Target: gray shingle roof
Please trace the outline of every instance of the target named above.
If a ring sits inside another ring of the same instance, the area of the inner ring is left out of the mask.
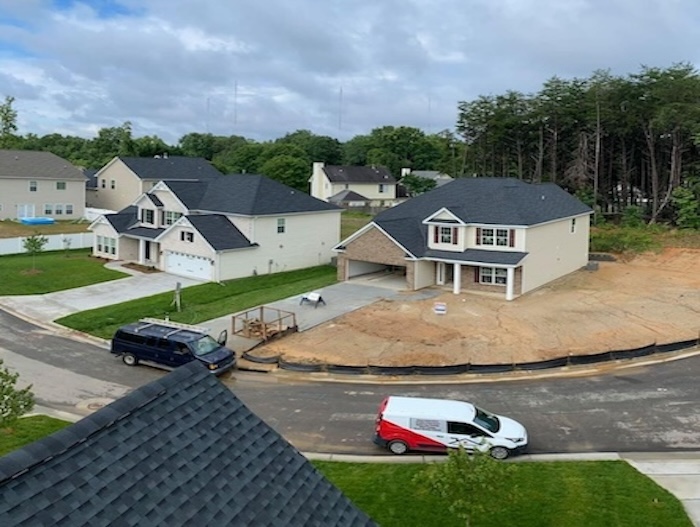
[[[469,224],[516,226],[528,226],[593,212],[590,208],[555,184],[548,183],[532,184],[509,178],[459,178],[435,189],[382,212],[375,217],[374,222],[386,231],[416,257],[422,257],[427,249],[427,226],[421,222],[441,209],[446,208],[463,222]]]
[[[153,158],[155,157],[120,157],[119,159],[125,164],[141,179],[156,180],[192,180],[207,179],[223,175],[217,170],[205,158],[176,156]]]
[[[257,245],[250,242],[248,238],[242,234],[240,230],[234,225],[224,215],[189,215],[187,218],[193,226],[208,242],[214,250],[219,251],[253,247]]]
[[[122,210],[115,214],[108,214],[104,216],[106,219],[118,233],[123,233],[133,226],[138,224],[138,216],[137,218],[138,211],[137,207],[132,205]]]
[[[373,522],[315,469],[300,453],[253,413],[229,390],[200,364],[194,361],[124,397],[67,428],[0,459],[0,525],[7,527],[31,525],[46,526],[192,526],[374,526]]]
[[[83,172],[68,161],[50,152],[17,150],[0,150],[0,178],[18,178],[30,180],[40,180],[44,179],[59,180],[71,180],[86,181],[86,177]]]
[[[165,183],[177,196],[189,210],[238,214],[245,215],[265,215],[334,210],[340,210],[337,206],[315,198],[304,192],[292,188],[262,175],[244,174],[233,174],[197,183],[169,181]]]
[[[336,183],[378,183],[393,184],[397,182],[386,167],[378,166],[335,166],[331,165],[322,167],[329,181]]]
[[[343,190],[327,199],[332,203],[337,203],[353,201],[370,201],[366,197],[354,191],[350,190]]]
[[[457,261],[491,265],[517,265],[526,257],[528,253],[511,251],[495,251],[476,249],[468,249],[462,252],[430,250],[425,251],[424,257],[442,260]]]

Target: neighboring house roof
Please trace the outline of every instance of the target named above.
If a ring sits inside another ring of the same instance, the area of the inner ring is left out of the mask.
[[[363,202],[370,201],[369,199],[362,195],[354,191],[346,189],[341,191],[327,199],[332,203],[355,202],[359,201]]]
[[[168,156],[166,157],[119,157],[120,160],[141,179],[156,180],[195,180],[212,178],[221,176],[222,174],[212,166],[210,162],[203,158],[197,157]]]
[[[331,166],[322,167],[329,181],[336,183],[376,183],[393,184],[397,182],[386,167],[378,166]]]
[[[84,175],[87,179],[86,184],[86,188],[91,189],[98,189],[98,181],[96,177],[95,177],[98,172],[98,169],[83,169],[82,171]]]
[[[422,178],[436,180],[452,180],[451,176],[450,176],[439,171],[429,170],[415,170],[410,172],[411,175]]]
[[[427,249],[427,226],[421,222],[444,207],[465,224],[516,226],[529,226],[569,217],[593,213],[590,208],[555,184],[548,183],[532,184],[509,178],[459,178],[378,214],[373,222],[384,230],[415,257],[423,257]]]
[[[54,180],[72,180],[85,181],[86,177],[83,172],[68,161],[50,152],[17,150],[0,150],[0,179],[5,178],[35,180],[49,179]]]
[[[68,525],[75,526],[119,525],[178,526],[183,525],[250,526],[375,526],[374,522],[316,470],[310,462],[250,410],[199,362],[194,361],[138,389],[67,428],[0,458],[0,525],[7,527],[25,525]]]
[[[337,206],[315,198],[304,192],[292,188],[262,175],[244,174],[233,174],[199,182],[170,181],[164,182],[189,210],[247,215],[251,216],[339,210]]]
[[[198,232],[204,237],[214,250],[219,251],[252,247],[258,245],[252,243],[236,226],[223,215],[190,215],[186,218]]]

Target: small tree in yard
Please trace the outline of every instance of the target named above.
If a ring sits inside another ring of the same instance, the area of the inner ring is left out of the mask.
[[[3,365],[3,361],[0,358],[0,430],[11,427],[18,418],[30,411],[34,406],[33,394],[31,391],[31,385],[22,389],[16,389],[16,383],[20,374],[11,372]]]
[[[35,260],[36,254],[42,252],[45,246],[48,242],[48,237],[43,236],[38,232],[24,239],[23,244],[25,251],[32,255],[32,271],[36,271]]]
[[[419,476],[424,484],[435,494],[444,499],[450,512],[464,521],[466,526],[470,527],[472,517],[477,513],[482,512],[493,511],[494,502],[487,497],[497,495],[503,497],[503,489],[506,488],[511,499],[517,491],[508,481],[508,477],[515,468],[513,464],[495,460],[485,453],[475,452],[469,453],[463,448],[449,451],[449,456],[446,462],[433,464],[426,468],[426,473]]]

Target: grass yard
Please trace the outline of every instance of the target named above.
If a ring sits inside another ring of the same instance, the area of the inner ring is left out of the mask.
[[[74,221],[59,221],[50,225],[25,225],[19,222],[10,220],[2,220],[0,223],[0,238],[5,238],[24,237],[39,233],[43,235],[60,234],[66,234],[88,232],[89,221],[80,222]]]
[[[7,295],[23,295],[40,294],[65,290],[126,277],[127,274],[104,268],[104,261],[91,257],[89,248],[77,250],[44,252],[33,256],[26,254],[0,256],[0,271],[2,278],[0,282],[0,296]]]
[[[488,512],[474,517],[471,524],[480,527],[516,526],[521,527],[639,527],[693,527],[679,501],[669,493],[622,461],[605,462],[529,462],[515,463],[512,480],[503,481],[502,490],[495,495],[480,496]],[[446,505],[420,485],[420,474],[428,467],[423,464],[373,464],[318,462],[313,464],[358,506],[383,527],[460,527],[464,525],[451,514]],[[0,456],[62,429],[71,423],[45,416],[22,418],[11,430],[0,430]]]
[[[623,461],[605,462],[532,462],[515,463],[512,480],[504,481],[499,493],[476,497],[483,500],[487,511],[472,518],[471,525],[481,527],[515,526],[520,527],[658,527],[692,527],[680,501]],[[448,506],[417,483],[426,466],[421,464],[369,464],[314,462],[317,467],[359,507],[383,527],[463,527],[464,523],[449,513]]]
[[[341,218],[341,229],[340,240],[343,240],[364,226],[372,220],[374,216],[358,212],[348,211],[343,211]]]
[[[166,314],[174,321],[196,324],[219,317],[330,285],[336,282],[336,269],[331,266],[321,266],[312,268],[239,279],[220,283],[210,283],[184,288],[181,293],[182,312],[176,312],[173,304],[173,292],[164,293],[128,302],[73,314],[55,321],[65,326],[103,338],[111,338],[118,327],[144,317],[163,318]]]

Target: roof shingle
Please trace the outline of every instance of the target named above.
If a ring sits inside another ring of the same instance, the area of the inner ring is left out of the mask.
[[[75,180],[84,182],[87,178],[82,171],[66,160],[50,152],[17,150],[0,150],[0,179],[7,178],[18,178],[30,180],[40,180],[44,179],[57,180]]]

